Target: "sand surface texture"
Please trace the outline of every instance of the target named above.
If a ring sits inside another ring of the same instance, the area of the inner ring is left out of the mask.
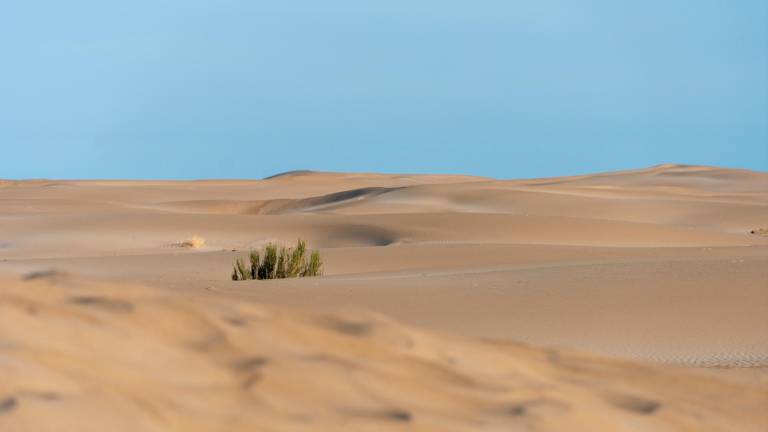
[[[540,350],[508,342],[485,342],[412,329],[385,318],[365,313],[310,314],[198,294],[183,296],[163,290],[83,281],[64,275],[37,275],[24,282],[3,280],[0,301],[0,374],[0,431],[131,431],[381,430],[598,431],[763,431],[768,421],[766,380],[750,381],[671,366],[641,365],[558,350]]]
[[[385,427],[419,430],[766,430],[768,423],[768,245],[768,177],[766,173],[706,167],[664,165],[647,169],[572,177],[508,181],[476,177],[295,172],[260,181],[0,181],[0,376],[0,430],[268,430],[325,429],[379,430]],[[229,279],[233,259],[270,241],[291,243],[300,236],[324,254],[326,277],[237,283]]]

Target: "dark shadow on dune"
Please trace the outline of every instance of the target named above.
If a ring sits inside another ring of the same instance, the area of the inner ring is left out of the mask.
[[[382,195],[406,187],[365,187],[306,198],[293,199],[285,198],[278,198],[263,200],[203,200],[173,201],[158,203],[156,208],[166,211],[201,214],[232,214],[255,215],[275,215],[291,213],[304,213],[330,211],[339,208],[354,205],[368,199]]]
[[[59,270],[53,269],[47,269],[43,270],[39,270],[30,272],[23,275],[21,279],[24,281],[42,280],[46,280],[53,283],[60,282],[64,281],[69,279],[69,274],[65,272]]]
[[[92,296],[77,296],[69,299],[70,302],[78,305],[89,306],[116,313],[128,313],[134,311],[134,306],[130,302],[123,300]]]
[[[638,414],[645,415],[653,414],[661,408],[661,403],[656,401],[633,395],[613,395],[608,397],[608,401],[615,406],[624,410]]]
[[[321,320],[321,324],[327,328],[349,336],[361,337],[369,335],[373,329],[372,323],[366,322],[360,322],[345,320],[334,317],[329,317]]]
[[[317,239],[318,244],[322,244],[324,247],[351,246],[386,246],[395,243],[398,239],[398,235],[387,229],[373,225],[353,224],[338,224],[340,225],[330,226],[323,229],[323,239]]]
[[[403,188],[403,187],[367,187],[349,190],[308,198],[293,200],[280,199],[268,201],[260,207],[259,213],[264,214],[276,214],[298,212],[302,212],[325,211],[353,204],[364,199],[368,199],[375,197]]]
[[[367,187],[363,188],[355,189],[332,193],[318,197],[309,198],[301,201],[311,203],[326,204],[349,200],[366,196],[370,197],[380,195],[395,190],[403,188],[401,187],[393,187],[389,188],[385,187]]]
[[[18,406],[18,402],[16,398],[11,396],[0,401],[0,414],[4,414],[12,411]]]
[[[542,398],[537,398],[516,403],[515,403],[503,410],[503,413],[512,417],[520,417],[532,415],[537,415],[544,416],[554,414],[562,414],[570,409],[567,404],[559,401]]]
[[[269,363],[269,359],[264,356],[249,356],[240,359],[231,366],[235,371],[242,372],[249,372],[261,368]]]
[[[413,421],[413,414],[406,410],[394,408],[396,409],[370,410],[342,410],[342,413],[350,417],[365,418],[372,420],[386,421],[407,423]]]

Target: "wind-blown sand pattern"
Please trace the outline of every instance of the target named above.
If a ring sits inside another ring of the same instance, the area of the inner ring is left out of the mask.
[[[761,430],[768,420],[766,383],[752,383],[714,376],[701,371],[628,363],[563,351],[535,349],[512,343],[483,342],[411,329],[372,314],[308,314],[197,294],[183,297],[173,293],[138,287],[93,283],[55,274],[31,277],[27,282],[4,281],[0,301],[0,335],[3,343],[0,390],[0,429],[18,431],[105,431],[172,430],[196,431],[309,430],[517,430],[622,431],[645,430]]]
[[[750,233],[768,225],[768,174],[719,168],[664,165],[648,169],[564,178],[504,181],[477,177],[295,172],[260,181],[2,181],[0,189],[0,357],[0,430],[339,430],[380,430],[385,427],[413,430],[767,430],[768,419],[768,237]],[[234,258],[270,241],[293,243],[300,236],[324,253],[326,277],[237,283],[228,279]],[[195,237],[197,247],[179,247]]]

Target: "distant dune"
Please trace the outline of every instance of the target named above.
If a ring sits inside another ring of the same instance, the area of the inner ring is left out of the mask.
[[[546,179],[500,180],[473,176],[366,174],[296,171],[257,180],[148,181],[72,181],[44,180],[0,181],[0,308],[0,373],[11,380],[0,380],[0,430],[54,430],[58,423],[93,430],[338,430],[342,425],[354,430],[480,430],[767,430],[768,421],[761,407],[768,404],[768,236],[759,235],[768,225],[768,173],[712,167],[661,165],[645,169]],[[322,251],[327,275],[320,278],[234,282],[229,279],[233,259],[270,241],[294,243],[298,236]],[[36,272],[45,276],[21,282],[20,277]]]

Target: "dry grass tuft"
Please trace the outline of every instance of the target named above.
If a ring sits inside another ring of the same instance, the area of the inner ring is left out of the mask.
[[[178,244],[178,246],[188,248],[195,249],[199,249],[205,246],[206,242],[205,239],[194,234],[193,236],[186,240]]]
[[[262,251],[250,251],[247,264],[241,257],[236,259],[231,276],[232,280],[267,279],[277,279],[314,276],[322,275],[322,261],[318,251],[308,251],[304,240],[299,239],[295,248],[287,248],[273,243],[267,244]]]
[[[757,228],[759,229],[751,230],[750,232],[751,234],[764,236],[768,236],[768,228]]]

